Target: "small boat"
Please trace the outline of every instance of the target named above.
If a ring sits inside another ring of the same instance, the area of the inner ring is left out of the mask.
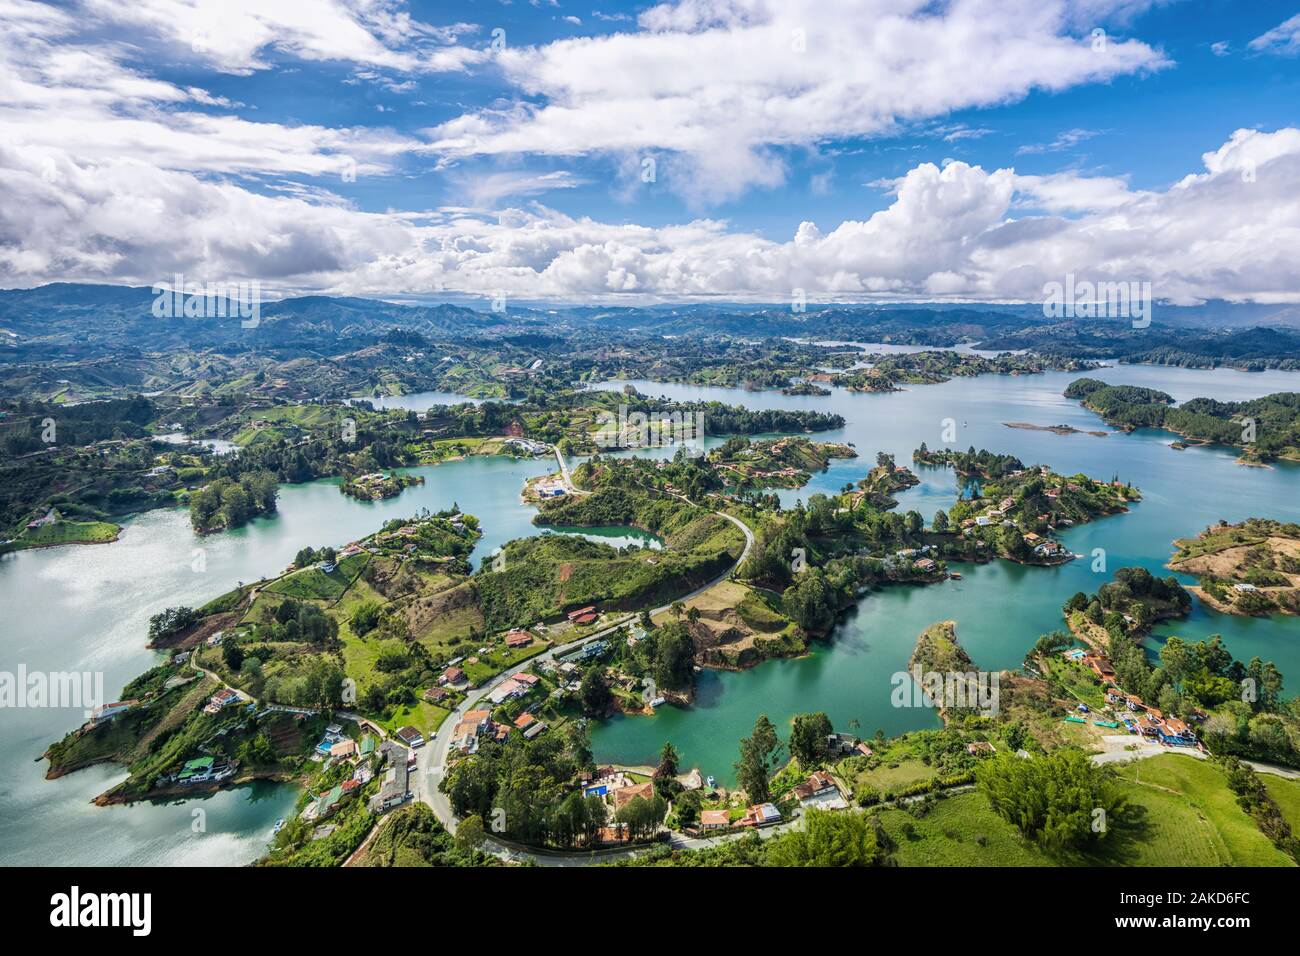
[[[950,572],[949,575],[950,579],[955,580],[962,580],[962,574],[959,572]]]
[[[284,818],[279,818],[276,822],[273,828],[273,835],[278,834],[284,827],[286,822]]]

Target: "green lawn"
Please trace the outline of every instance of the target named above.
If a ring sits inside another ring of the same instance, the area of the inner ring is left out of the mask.
[[[855,794],[870,790],[889,792],[922,781],[930,780],[938,775],[936,770],[919,759],[906,758],[897,762],[897,766],[890,766],[883,764],[875,769],[862,771],[855,776],[851,782]]]
[[[1290,780],[1266,773],[1260,773],[1259,778],[1264,784],[1269,794],[1278,805],[1283,816],[1294,832],[1300,834],[1300,780]]]
[[[1237,803],[1221,772],[1207,761],[1171,754],[1130,763],[1121,769],[1122,778],[1131,782],[1125,796],[1146,811],[1139,838],[1129,846],[1123,840],[1110,855],[1113,862],[1125,865],[1198,865],[1287,866],[1295,864],[1265,837]]]
[[[1104,690],[1090,670],[1079,664],[1068,661],[1056,655],[1052,655],[1043,662],[1044,675],[1062,695],[1087,704],[1094,712],[1103,709],[1106,705]]]
[[[267,591],[286,595],[301,600],[335,601],[347,590],[352,580],[360,573],[369,555],[354,555],[340,562],[332,572],[327,573],[314,566],[294,572],[267,586]]]
[[[488,653],[474,655],[478,659],[473,663],[466,662],[462,666],[473,685],[478,686],[491,677],[522,661],[537,655],[545,650],[548,645],[536,641],[530,646],[510,650],[503,643],[491,648]]]
[[[416,703],[395,708],[390,718],[379,722],[391,733],[404,726],[410,725],[419,728],[427,739],[437,730],[450,714],[450,710],[419,699]]]
[[[992,811],[983,795],[967,791],[939,801],[928,814],[918,819],[903,810],[883,810],[879,815],[882,827],[896,846],[893,856],[901,866],[1034,866],[1053,865],[1052,859],[1022,838],[1016,829]]]
[[[77,543],[107,543],[115,540],[122,529],[112,522],[94,521],[75,521],[61,520],[38,528],[25,530],[14,542],[14,548],[32,548]]]
[[[1034,865],[1138,866],[1293,866],[1293,862],[1260,833],[1252,820],[1240,809],[1221,772],[1207,761],[1171,754],[1125,764],[1119,771],[1123,792],[1130,804],[1120,819],[1111,822],[1112,828],[1100,851],[1086,856],[1054,857],[1024,841],[1013,826],[996,815],[979,792],[962,793],[937,802],[929,814],[917,819],[901,809],[880,810],[880,822],[897,847],[893,854],[901,866],[1011,866]],[[1300,813],[1300,784],[1265,776],[1266,783],[1291,821]]]

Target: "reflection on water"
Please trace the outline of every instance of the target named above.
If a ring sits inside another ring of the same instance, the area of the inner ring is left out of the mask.
[[[153,511],[127,521],[117,543],[16,553],[0,558],[0,670],[102,670],[110,694],[160,659],[143,647],[149,616],[169,606],[202,604],[238,584],[278,573],[303,545],[341,544],[368,534],[391,518],[457,506],[480,517],[485,532],[470,558],[476,565],[507,540],[539,532],[519,494],[525,481],[554,467],[549,459],[469,458],[417,470],[427,481],[383,502],[360,502],[339,493],[337,479],[281,488],[278,514],[209,538],[193,535],[183,509]],[[1009,429],[1004,421],[1107,430],[1096,416],[1060,395],[1077,374],[1050,373],[1038,376],[980,377],[879,395],[786,396],[773,392],[633,382],[642,393],[766,408],[825,410],[843,414],[846,427],[814,437],[854,443],[861,458],[835,461],[803,490],[780,492],[787,504],[862,478],[881,449],[906,462],[919,442],[940,446],[944,418],[958,422],[958,447],[982,447],[1053,465],[1060,472],[1129,479],[1142,488],[1145,500],[1129,513],[1069,530],[1062,538],[1075,553],[1105,548],[1109,570],[1136,563],[1163,575],[1173,538],[1193,534],[1214,521],[1260,515],[1297,521],[1297,467],[1284,463],[1268,470],[1238,467],[1230,450],[1205,448],[1172,451],[1170,434],[1152,430],[1099,437]],[[675,743],[685,763],[730,782],[739,739],[764,712],[782,729],[798,711],[825,710],[839,728],[870,734],[938,725],[933,710],[890,707],[891,674],[905,667],[917,634],[935,620],[956,619],[960,640],[981,668],[1015,667],[1038,634],[1061,626],[1060,606],[1074,591],[1094,591],[1105,578],[1091,573],[1089,560],[1042,570],[1003,564],[961,567],[965,580],[884,590],[865,597],[828,642],[801,660],[770,662],[745,673],[704,672],[694,708],[665,707],[650,718],[619,718],[595,729],[597,759],[650,764],[666,739]],[[126,776],[121,768],[104,765],[46,782],[40,753],[83,719],[78,711],[0,710],[0,859],[13,863],[126,864],[241,864],[261,854],[275,820],[290,813],[296,792],[288,787],[241,788],[191,802],[103,809],[88,801]],[[1190,619],[1157,628],[1153,645],[1174,633],[1194,639],[1221,632],[1236,657],[1273,659],[1289,678],[1288,691],[1300,688],[1300,618],[1248,619],[1220,615],[1197,604]],[[1200,395],[1236,400],[1298,387],[1296,373],[1249,373],[1122,366],[1093,373],[1109,383],[1156,386],[1182,401]],[[899,495],[900,507],[931,515],[955,502],[958,486],[947,469],[920,469],[921,484]],[[655,542],[627,529],[582,529],[580,533],[621,546]],[[206,810],[206,833],[192,832],[192,810]],[[206,572],[193,571],[195,548],[205,552]],[[671,456],[670,447],[636,454]]]

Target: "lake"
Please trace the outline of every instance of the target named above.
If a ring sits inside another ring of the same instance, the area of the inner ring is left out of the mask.
[[[940,726],[936,714],[928,709],[891,706],[892,675],[904,669],[919,632],[936,621],[956,619],[958,637],[979,668],[1017,667],[1039,634],[1063,627],[1061,605],[1076,591],[1094,592],[1119,567],[1138,565],[1164,577],[1174,538],[1192,535],[1222,518],[1234,522],[1253,515],[1300,521],[1300,467],[1285,462],[1267,469],[1238,466],[1232,450],[1212,448],[1171,449],[1175,436],[1154,428],[1125,435],[1111,430],[1094,414],[1060,394],[1080,373],[1055,372],[1037,375],[966,378],[892,393],[860,394],[837,389],[827,397],[631,381],[642,394],[767,407],[832,411],[845,416],[846,427],[812,437],[853,443],[862,457],[835,461],[801,490],[779,492],[786,507],[817,492],[830,494],[863,477],[880,449],[910,465],[912,451],[923,441],[941,448],[945,418],[956,422],[958,449],[973,446],[1017,455],[1027,464],[1049,464],[1062,473],[1131,480],[1145,496],[1130,512],[1064,531],[1060,536],[1067,547],[1088,557],[1056,568],[1032,568],[1003,563],[955,566],[964,579],[926,587],[890,587],[865,597],[829,640],[802,659],[767,662],[750,671],[704,673],[698,701],[690,711],[662,708],[652,717],[618,717],[593,731],[597,760],[633,764],[655,763],[661,744],[670,739],[684,763],[730,784],[740,738],[749,733],[757,716],[765,713],[783,733],[795,713],[823,709],[838,729],[869,735]],[[1236,657],[1272,659],[1287,678],[1289,695],[1300,689],[1300,618],[1257,619],[1218,614],[1196,601],[1189,619],[1160,625],[1149,642],[1153,651],[1172,633],[1196,641],[1218,632]],[[1090,374],[1109,383],[1145,385],[1166,391],[1180,401],[1203,395],[1232,401],[1300,388],[1300,375],[1119,365]],[[956,501],[958,485],[951,469],[918,468],[921,484],[898,495],[900,511],[916,509],[928,519]],[[1106,438],[1007,428],[1004,421],[1108,431]],[[1092,554],[1098,547],[1105,552],[1106,574],[1092,573]]]
[[[0,671],[101,671],[109,696],[162,657],[144,648],[148,617],[170,605],[199,605],[238,584],[280,572],[303,545],[338,545],[370,533],[387,519],[456,505],[480,518],[485,533],[470,558],[476,565],[508,539],[539,533],[519,495],[525,479],[552,470],[553,460],[473,457],[415,470],[427,480],[386,501],[360,502],[339,493],[337,479],[281,487],[278,513],[221,535],[196,537],[182,509],[154,511],[128,520],[117,543],[12,553],[0,559]],[[1161,575],[1174,538],[1193,534],[1211,522],[1257,515],[1297,521],[1298,469],[1291,464],[1263,470],[1236,466],[1232,451],[1206,448],[1170,449],[1173,435],[1153,430],[1096,437],[1009,429],[1002,421],[1105,429],[1096,416],[1061,396],[1073,372],[1031,376],[974,378],[876,395],[836,391],[829,397],[633,382],[645,394],[721,400],[733,404],[832,411],[845,415],[845,428],[814,437],[853,442],[863,457],[836,461],[803,490],[781,492],[787,503],[861,479],[881,449],[906,462],[920,441],[939,447],[945,418],[956,421],[958,448],[974,445],[1108,480],[1115,474],[1140,486],[1145,499],[1129,513],[1070,530],[1061,537],[1076,553],[1105,548],[1108,570],[1138,563]],[[763,712],[781,728],[800,710],[826,710],[839,729],[892,733],[939,724],[931,710],[890,707],[890,675],[904,667],[918,632],[935,620],[956,619],[960,640],[981,668],[1015,667],[1039,634],[1061,626],[1060,606],[1074,591],[1093,591],[1106,579],[1083,560],[1051,570],[1002,564],[962,567],[963,579],[924,588],[892,588],[867,596],[828,640],[800,660],[768,662],[748,672],[702,674],[698,704],[688,711],[663,706],[654,717],[616,719],[596,728],[592,740],[598,760],[651,763],[665,740],[673,741],[684,762],[729,783],[739,741]],[[236,789],[189,802],[98,809],[88,801],[126,776],[115,764],[91,768],[54,781],[44,781],[43,748],[83,721],[80,711],[8,709],[0,713],[0,859],[15,864],[145,865],[166,864],[240,865],[261,855],[276,819],[292,811],[296,789],[269,785]],[[1237,658],[1271,657],[1288,677],[1290,693],[1300,686],[1300,618],[1260,620],[1218,615],[1197,604],[1190,619],[1160,628],[1156,643],[1174,632],[1193,639],[1220,632]],[[1092,373],[1107,382],[1149,385],[1183,400],[1200,395],[1234,400],[1300,387],[1300,375],[1125,366]],[[900,509],[932,514],[956,501],[957,484],[950,470],[920,469],[921,484],[900,495]],[[626,529],[584,533],[618,545],[656,543]],[[204,810],[200,832],[193,811]]]

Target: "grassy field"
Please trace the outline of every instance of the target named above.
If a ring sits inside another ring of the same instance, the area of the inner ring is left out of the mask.
[[[351,556],[339,563],[332,572],[327,573],[314,566],[294,572],[267,586],[265,590],[302,600],[333,602],[339,599],[362,569],[369,556],[364,554]]]
[[[1034,866],[1053,865],[1052,859],[1024,840],[1017,830],[995,813],[982,795],[968,791],[939,801],[929,813],[918,819],[904,810],[885,810],[878,815],[882,826],[896,847],[892,855],[901,866]]]
[[[110,522],[94,521],[67,521],[61,520],[38,528],[25,530],[15,541],[13,547],[17,549],[45,547],[77,543],[106,543],[116,540],[121,530],[120,526]]]
[[[402,727],[409,725],[417,727],[425,735],[426,740],[437,730],[450,714],[450,710],[432,704],[426,701],[421,700],[414,703],[395,708],[390,718],[380,722],[390,734]]]
[[[1110,856],[1113,862],[1125,865],[1201,865],[1278,866],[1295,865],[1259,831],[1252,820],[1240,809],[1221,772],[1206,761],[1171,754],[1126,764],[1121,770],[1121,777],[1131,783],[1125,792],[1130,801],[1145,811],[1140,834],[1134,841],[1123,841]]]
[[[937,776],[936,770],[919,759],[904,759],[897,762],[897,766],[882,765],[876,768],[858,773],[850,782],[855,794],[872,790],[888,792],[922,781],[927,781]]]
[[[1115,821],[1100,853],[1057,859],[1023,840],[1015,828],[994,813],[981,793],[967,792],[939,801],[920,819],[901,809],[882,810],[879,815],[882,827],[898,847],[893,854],[901,866],[1014,866],[1037,865],[1133,866],[1290,866],[1295,864],[1260,833],[1252,820],[1240,809],[1221,772],[1208,762],[1172,754],[1129,763],[1119,770],[1123,792],[1129,804],[1121,820]],[[1300,783],[1265,776],[1265,781],[1291,822],[1300,814]]]
[[[1270,774],[1260,773],[1259,777],[1264,783],[1269,794],[1279,806],[1283,816],[1294,832],[1300,833],[1300,780],[1289,780]]]
[[[547,644],[535,641],[532,645],[513,649],[507,648],[503,643],[490,648],[487,654],[477,654],[462,665],[470,681],[477,686],[496,674],[522,661],[537,655],[547,648]]]

